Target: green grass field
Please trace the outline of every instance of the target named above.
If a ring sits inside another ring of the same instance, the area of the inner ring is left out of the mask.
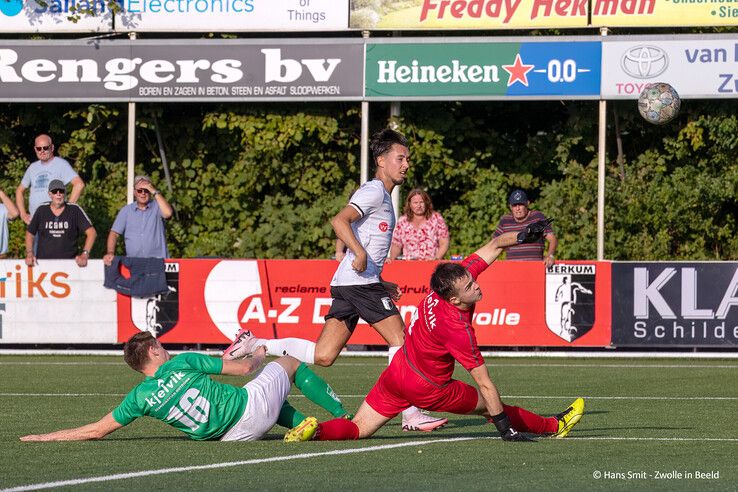
[[[313,442],[288,445],[281,441],[284,431],[275,427],[266,440],[252,443],[193,442],[161,422],[144,418],[100,441],[65,443],[21,443],[18,436],[93,422],[114,408],[126,393],[141,377],[116,357],[39,357],[1,356],[0,361],[0,489],[30,490],[62,486],[54,482],[72,481],[66,489],[99,490],[166,489],[179,490],[589,490],[736,490],[738,486],[738,360],[630,359],[486,359],[505,401],[547,415],[561,411],[577,396],[585,396],[588,410],[580,423],[565,440],[542,439],[536,443],[506,443],[497,438],[493,427],[477,416],[450,416],[449,426],[432,433],[404,433],[397,418],[371,439],[351,442]],[[386,363],[384,358],[341,357],[331,369],[316,368],[343,398],[347,408],[356,409]],[[329,417],[294,390],[292,405],[323,420]],[[222,379],[232,384],[244,384],[241,379],[229,377]],[[457,371],[457,378],[470,380],[464,371]]]

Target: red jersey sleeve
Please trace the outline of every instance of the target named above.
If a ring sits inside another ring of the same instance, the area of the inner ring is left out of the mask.
[[[465,369],[469,371],[483,364],[484,360],[478,347],[475,332],[471,325],[463,321],[459,320],[448,326],[446,340],[444,345],[454,359],[458,361]]]
[[[470,256],[462,261],[462,266],[464,266],[467,270],[471,274],[472,278],[476,280],[479,274],[480,274],[489,267],[489,264],[483,259],[475,253]]]

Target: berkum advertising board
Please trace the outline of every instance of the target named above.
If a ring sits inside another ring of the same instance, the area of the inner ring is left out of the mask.
[[[607,99],[636,98],[645,87],[656,82],[666,82],[673,86],[682,98],[738,98],[738,34],[710,36],[707,40],[704,36],[657,37],[649,36],[625,37],[609,36],[602,39],[602,97]]]
[[[72,260],[40,260],[36,266],[28,267],[23,260],[0,259],[0,344],[38,343],[43,344],[111,344],[116,342],[116,292],[102,287],[103,271],[103,260],[90,260],[86,268],[81,268]]]
[[[316,341],[331,303],[329,284],[338,263],[327,260],[185,260],[167,260],[167,277],[171,293],[151,299],[132,299],[118,295],[118,341],[122,342],[138,331],[152,331],[164,342],[227,344],[240,328],[247,327],[259,337],[298,337]],[[502,262],[494,264],[478,278],[484,297],[477,305],[473,320],[479,345],[542,346],[610,346],[610,263],[584,262],[560,263],[547,271],[539,262]],[[383,277],[399,284],[403,295],[397,304],[405,323],[409,323],[417,306],[429,292],[428,282],[436,262],[397,261],[386,265]],[[348,343],[385,345],[383,338],[364,322],[360,322]]]
[[[264,100],[357,100],[362,98],[363,49],[362,40],[344,40],[339,43],[329,40],[301,40],[288,41],[256,40],[99,41],[93,42],[71,41],[0,41],[0,101],[16,102],[33,101],[174,101]]]
[[[592,0],[591,26],[626,27],[701,26],[733,26],[738,25],[738,2],[734,0],[602,0]]]
[[[170,31],[181,32],[204,31],[208,32],[241,31],[339,31],[348,29],[348,0],[120,0],[122,11],[116,13],[115,30],[143,32],[152,31],[166,32]]]
[[[350,22],[350,27],[356,29],[397,30],[420,29],[424,30],[445,29],[518,29],[586,27],[588,20],[588,0],[399,0],[384,0],[380,2],[352,2]]]
[[[480,42],[476,41],[458,42],[447,39],[440,42],[437,37],[406,42],[368,42],[366,52],[366,95],[368,99],[382,100],[473,99],[537,99],[598,98],[600,89],[601,50],[599,41]]]
[[[639,346],[738,347],[738,263],[730,262],[700,263],[616,263],[612,265],[612,318],[613,344],[617,346]]]

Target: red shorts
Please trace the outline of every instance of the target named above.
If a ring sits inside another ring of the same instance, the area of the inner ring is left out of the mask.
[[[406,361],[405,355],[401,349],[393,359],[392,363],[383,372],[376,383],[367,396],[366,401],[374,410],[386,417],[392,418],[412,405],[426,410],[459,414],[469,414],[476,408],[478,400],[478,392],[476,388],[468,384],[452,379],[447,385],[440,387],[428,381],[413,371]]]

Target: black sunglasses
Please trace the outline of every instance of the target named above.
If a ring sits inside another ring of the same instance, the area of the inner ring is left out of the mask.
[[[147,189],[136,189],[135,191],[138,193],[149,193],[149,190]]]
[[[51,145],[47,145],[45,146],[36,146],[35,149],[37,151],[48,151],[51,147]]]
[[[54,194],[65,194],[65,190],[63,189],[54,189],[49,191],[51,192],[49,193]]]

